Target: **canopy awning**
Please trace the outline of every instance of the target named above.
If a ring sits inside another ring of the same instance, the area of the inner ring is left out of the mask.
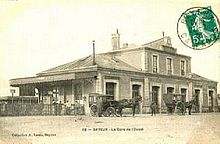
[[[96,76],[97,73],[95,72],[87,72],[85,73],[75,73],[63,74],[55,75],[43,76],[29,77],[13,79],[10,80],[10,86],[17,86],[25,84],[34,84],[48,82],[62,81],[67,80],[71,80],[85,78],[90,78]]]
[[[12,101],[13,98],[14,101],[23,100],[31,100],[29,99],[34,100],[38,100],[38,96],[12,96],[14,97],[10,96],[3,96],[5,97],[0,97],[0,101]]]

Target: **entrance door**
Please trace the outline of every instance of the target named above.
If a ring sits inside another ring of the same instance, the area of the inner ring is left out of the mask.
[[[187,89],[183,88],[181,88],[181,92],[182,96],[181,94],[182,98],[181,100],[185,102],[186,102],[186,95]]]
[[[209,99],[208,103],[209,102],[208,106],[209,104],[209,112],[213,112],[213,91],[211,90],[209,90],[209,97],[208,97]]]
[[[133,86],[132,84],[132,98],[140,95],[140,87],[142,86],[134,84]]]
[[[174,93],[174,88],[172,87],[167,87],[167,93],[169,97],[170,95]],[[175,97],[172,95],[172,99],[175,100]]]
[[[200,106],[199,101],[200,91],[201,90],[197,89],[195,91],[195,97],[194,95],[195,101],[195,112],[199,112]]]
[[[173,94],[174,92],[174,88],[172,87],[167,87],[167,94]]]
[[[106,93],[107,95],[111,95],[114,96],[115,99],[116,91],[116,83],[110,82],[106,82]]]

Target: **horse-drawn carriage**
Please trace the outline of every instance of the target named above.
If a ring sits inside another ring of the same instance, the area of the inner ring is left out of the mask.
[[[133,108],[134,102],[133,103],[132,99],[123,99],[118,101],[114,100],[114,96],[110,95],[106,95],[94,93],[90,93],[89,97],[89,101],[90,113],[92,116],[99,116],[99,115],[107,117],[114,116],[122,116],[122,110],[125,108]],[[99,100],[100,102],[101,100],[101,108],[100,105]]]
[[[185,102],[185,96],[187,95],[183,94],[164,94],[163,96],[163,100],[167,108],[167,112],[172,114],[173,113],[176,111],[178,113],[182,113],[180,114],[184,115],[186,111],[186,107],[187,109],[188,107],[189,115],[191,114],[192,105],[195,104],[195,100],[192,100],[188,102]]]
[[[111,95],[103,95],[95,93],[91,93],[89,97],[89,101],[90,113],[92,116],[97,116],[98,114],[98,110],[99,106],[98,104],[98,100],[99,98],[102,103],[101,108],[101,115],[108,116],[112,116],[116,115],[116,111],[118,103],[119,102],[115,101],[113,96]]]

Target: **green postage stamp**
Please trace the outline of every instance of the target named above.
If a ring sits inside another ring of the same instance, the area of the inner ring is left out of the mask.
[[[177,32],[180,39],[185,45],[196,50],[198,50],[210,47],[215,42],[219,39],[219,21],[216,15],[212,12],[211,7],[205,7],[207,8],[199,7],[194,7],[189,9],[188,9],[183,13],[182,14],[178,21],[177,26]]]

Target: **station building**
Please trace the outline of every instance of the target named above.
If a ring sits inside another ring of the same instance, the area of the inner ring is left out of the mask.
[[[183,101],[188,101],[194,98],[196,101],[196,106],[193,112],[214,112],[217,105],[217,82],[198,75],[191,72],[191,57],[177,53],[177,49],[172,46],[171,39],[170,37],[166,37],[141,45],[130,45],[126,44],[120,47],[120,35],[117,30],[116,34],[112,34],[112,51],[105,53],[91,55],[75,61],[46,70],[37,74],[33,77],[18,78],[10,80],[10,86],[15,87],[19,87],[19,96],[38,96],[40,102],[51,104],[54,99],[62,102],[77,103],[83,104],[89,101],[89,94],[91,93],[108,94],[113,95],[115,100],[126,99],[130,99],[135,95],[141,95],[143,99],[142,108],[142,112],[145,113],[149,112],[149,106],[153,100],[159,105],[159,112],[166,112],[166,107],[163,98],[164,94],[183,94]]]

